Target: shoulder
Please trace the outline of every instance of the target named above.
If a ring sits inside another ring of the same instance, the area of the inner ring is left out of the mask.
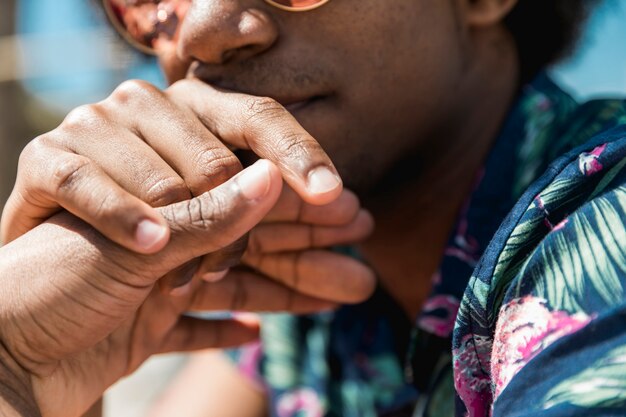
[[[519,266],[511,268],[510,280],[501,277],[494,284],[501,287],[501,301],[492,300],[492,308],[496,317],[490,366],[495,399],[501,393],[515,375],[535,357],[554,343],[582,329],[595,319],[623,306],[626,283],[626,131],[623,137],[614,142],[604,143],[582,152],[543,190],[534,199],[526,218],[518,225],[534,243],[520,260]]]
[[[579,170],[597,178],[583,195],[584,199],[572,213],[563,213],[563,219],[549,231],[530,253],[510,283],[498,310],[490,362],[490,378],[493,389],[494,415],[509,415],[522,409],[528,415],[623,415],[626,409],[626,330],[623,325],[626,311],[626,147],[623,143],[611,143],[595,148],[598,158],[592,151],[582,153],[578,160]],[[590,170],[588,165],[590,157],[594,161]],[[571,193],[575,200],[581,194]]]
[[[468,285],[461,307],[454,334],[455,380],[459,394],[468,409],[475,408],[471,415],[482,415],[510,382],[533,358],[553,343],[583,328],[596,317],[622,303],[626,278],[626,127],[619,117],[602,122],[611,127],[556,159],[542,176],[524,193],[491,242]],[[577,142],[572,134],[570,143]]]

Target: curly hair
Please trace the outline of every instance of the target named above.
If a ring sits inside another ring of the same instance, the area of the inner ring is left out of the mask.
[[[519,0],[517,4],[506,18],[504,22],[512,34],[517,45],[520,58],[522,80],[526,81],[533,77],[540,69],[566,56],[572,52],[579,38],[583,25],[593,6],[597,4],[600,0]]]

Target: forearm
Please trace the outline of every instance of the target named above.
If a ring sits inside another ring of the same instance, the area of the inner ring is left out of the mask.
[[[14,360],[4,347],[0,343],[0,417],[40,417],[41,415],[35,401],[30,383],[30,379]]]

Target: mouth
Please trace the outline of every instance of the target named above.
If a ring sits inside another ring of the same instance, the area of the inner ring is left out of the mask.
[[[210,79],[194,76],[194,78],[198,79],[219,89],[237,93],[263,97],[269,97],[275,100],[280,104],[288,111],[293,114],[301,111],[316,104],[321,101],[328,98],[333,94],[325,92],[319,94],[317,93],[312,93],[284,94],[280,93],[274,94],[270,92],[258,91],[251,91],[245,88],[239,88],[239,87],[220,79]]]
[[[282,100],[278,98],[276,100],[288,111],[293,114],[298,112],[317,103],[327,97],[323,95],[315,95],[305,99],[295,100]]]

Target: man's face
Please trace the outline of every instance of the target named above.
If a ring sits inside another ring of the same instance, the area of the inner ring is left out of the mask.
[[[334,0],[316,10],[298,13],[285,12],[257,0],[198,0],[193,2],[186,15],[178,42],[178,57],[161,57],[164,69],[180,67],[178,60],[190,60],[186,76],[194,76],[220,87],[250,94],[271,97],[283,103],[294,116],[321,144],[333,160],[348,187],[363,192],[378,184],[393,165],[409,154],[419,153],[424,158],[431,157],[424,150],[432,149],[434,142],[447,140],[437,135],[454,107],[455,92],[463,71],[462,32],[456,19],[455,2],[436,0]],[[172,81],[179,77],[171,70],[167,75]]]

